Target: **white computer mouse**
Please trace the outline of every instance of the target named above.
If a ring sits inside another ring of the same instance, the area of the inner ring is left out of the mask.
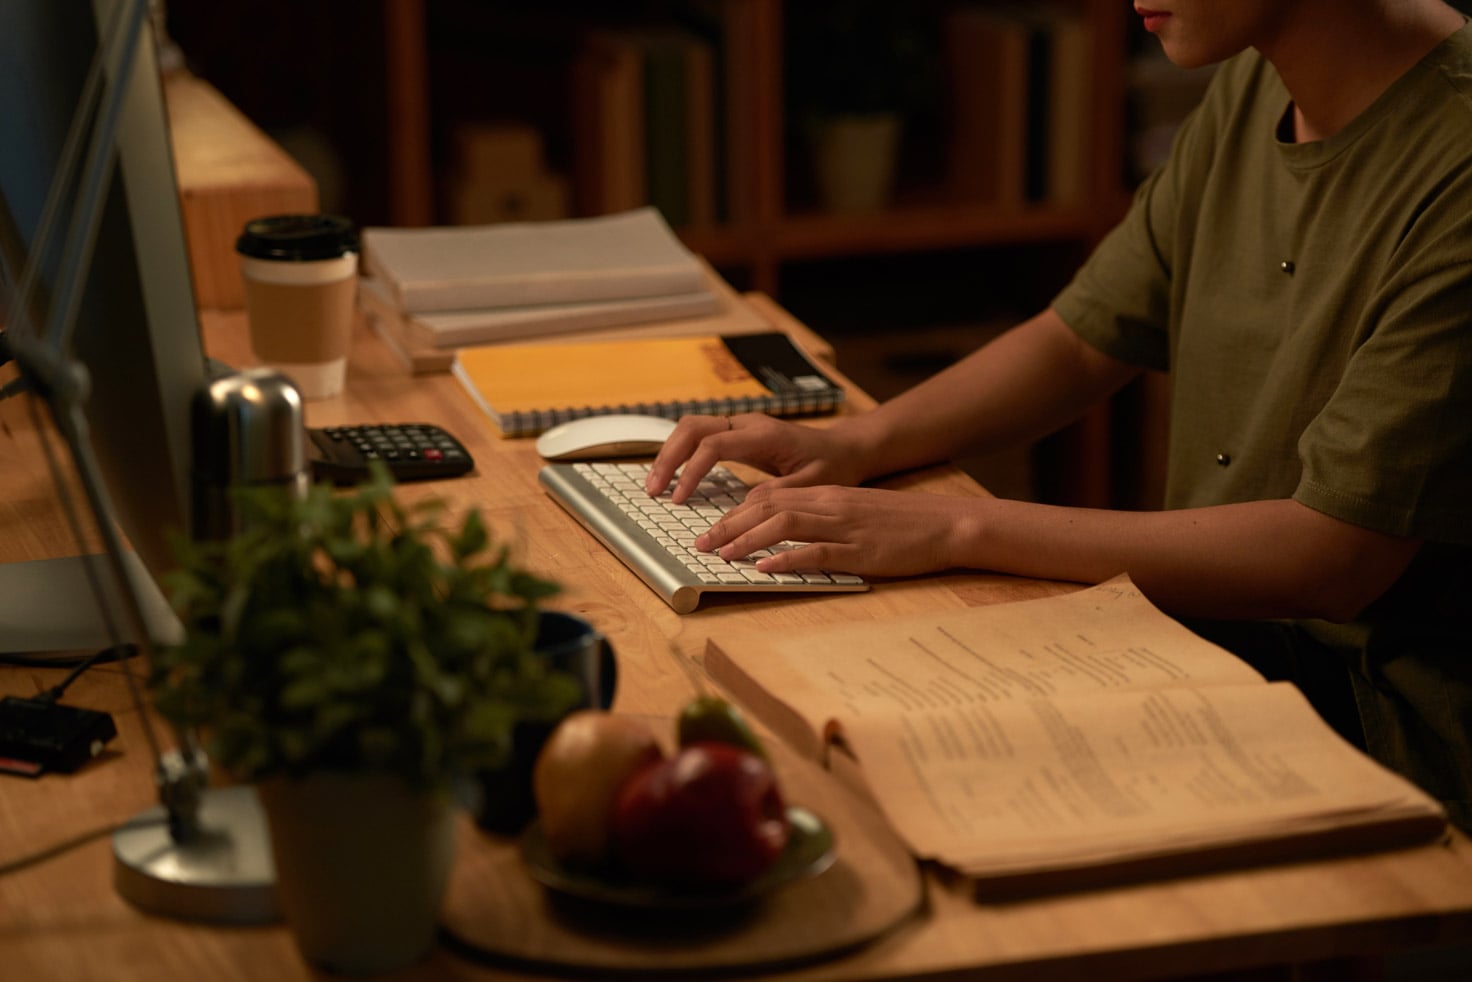
[[[536,440],[536,450],[545,459],[559,461],[604,459],[622,457],[654,456],[677,423],[672,420],[652,415],[610,414],[593,416],[556,425],[543,432]]]

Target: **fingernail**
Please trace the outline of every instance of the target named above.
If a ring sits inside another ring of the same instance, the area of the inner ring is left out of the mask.
[[[704,551],[708,551],[709,547],[709,534],[703,533],[694,539],[694,545],[697,550]]]

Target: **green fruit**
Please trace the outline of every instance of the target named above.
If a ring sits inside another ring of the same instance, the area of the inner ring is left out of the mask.
[[[763,758],[767,756],[763,746],[738,708],[724,699],[711,695],[702,695],[692,700],[683,707],[677,721],[677,740],[680,747],[687,747],[698,742],[714,742],[734,745]]]

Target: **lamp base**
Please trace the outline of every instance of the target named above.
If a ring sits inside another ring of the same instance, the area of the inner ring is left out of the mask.
[[[113,834],[115,888],[124,899],[147,912],[188,920],[236,924],[265,924],[281,919],[275,896],[275,871],[265,817],[253,786],[206,789],[202,794],[199,813],[201,833],[197,840],[181,844],[171,838],[165,809],[161,805],[138,814],[132,823]]]

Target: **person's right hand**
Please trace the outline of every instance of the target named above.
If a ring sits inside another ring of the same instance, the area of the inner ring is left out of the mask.
[[[774,476],[769,483],[772,487],[858,484],[869,475],[863,470],[861,448],[834,429],[821,429],[780,420],[763,414],[754,413],[731,416],[690,415],[683,417],[663,445],[650,470],[645,490],[652,495],[661,494],[680,471],[671,495],[674,503],[684,503],[705,475],[722,459],[747,464]]]

